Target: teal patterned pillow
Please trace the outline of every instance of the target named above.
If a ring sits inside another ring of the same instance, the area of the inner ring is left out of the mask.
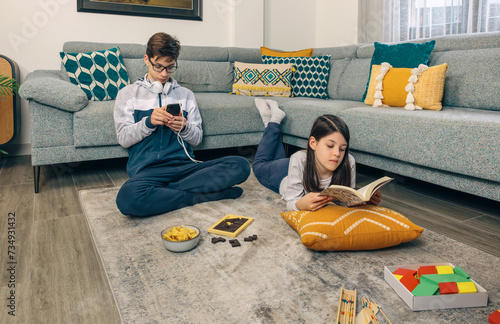
[[[293,63],[295,70],[291,79],[292,95],[300,97],[311,97],[324,99],[328,98],[327,86],[330,69],[330,55],[310,57],[279,57],[262,55],[262,60],[264,64],[286,64]]]
[[[123,61],[119,48],[116,47],[111,49],[85,53],[68,53],[60,52],[60,57],[65,68],[72,83],[79,86],[86,94],[89,100],[100,101],[115,99],[119,90],[130,84],[129,76]]]

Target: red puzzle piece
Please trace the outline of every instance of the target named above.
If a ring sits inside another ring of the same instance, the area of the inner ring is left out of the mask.
[[[400,280],[401,284],[403,284],[410,292],[419,284],[419,280],[416,279],[412,274],[408,273],[406,273]]]
[[[422,275],[433,274],[437,274],[437,270],[435,266],[420,266],[418,270],[418,275],[419,279]]]
[[[500,324],[500,310],[497,310],[493,312],[488,318],[489,323],[494,324]]]
[[[405,274],[409,273],[414,276],[417,274],[417,271],[415,270],[400,268],[399,268],[392,273],[395,275],[400,275],[404,276]]]
[[[457,294],[458,292],[458,288],[456,282],[447,282],[443,283],[439,283],[439,288],[440,294]]]

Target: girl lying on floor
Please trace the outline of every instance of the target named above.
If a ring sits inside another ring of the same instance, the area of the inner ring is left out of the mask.
[[[281,138],[280,125],[286,114],[279,107],[276,101],[256,98],[255,102],[266,128],[258,148],[252,168],[256,177],[261,184],[281,195],[286,202],[288,211],[299,210],[306,210],[315,211],[323,207],[331,201],[333,197],[323,196],[319,194],[322,190],[333,184],[355,187],[356,179],[355,158],[349,154],[349,129],[343,120],[333,115],[324,115],[317,118],[313,124],[309,137],[307,149],[299,151],[287,159]],[[378,205],[382,196],[378,190],[372,197],[368,204]]]

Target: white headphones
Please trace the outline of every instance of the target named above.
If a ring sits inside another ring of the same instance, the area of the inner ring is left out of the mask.
[[[160,83],[162,82],[156,81],[151,84],[150,85],[150,90],[155,93],[159,94],[164,93],[162,94],[167,95],[170,90],[172,83],[170,82],[166,82],[164,86]]]

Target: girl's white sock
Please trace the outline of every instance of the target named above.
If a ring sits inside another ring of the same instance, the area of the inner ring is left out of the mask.
[[[271,118],[271,111],[267,103],[266,104],[266,100],[258,98],[255,98],[255,104],[260,114],[265,127],[267,127],[268,124]]]
[[[266,102],[267,104],[270,108],[271,113],[271,117],[269,121],[272,122],[280,124],[286,115],[285,112],[280,109],[277,102],[273,100],[267,99]]]

